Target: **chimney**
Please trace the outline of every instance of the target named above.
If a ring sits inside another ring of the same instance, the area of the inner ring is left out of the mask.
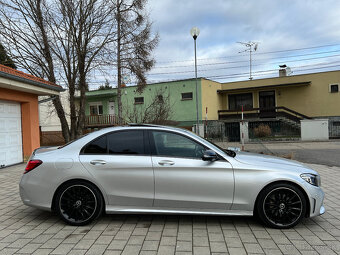
[[[287,76],[287,72],[286,67],[288,66],[284,65],[279,65],[280,69],[279,70],[279,77],[286,77]]]
[[[283,77],[287,76],[286,69],[280,69],[279,72],[279,77]]]

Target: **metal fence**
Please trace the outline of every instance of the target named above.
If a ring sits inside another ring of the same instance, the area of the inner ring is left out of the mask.
[[[263,121],[259,122],[248,122],[249,139],[260,139],[264,140],[271,139],[297,139],[301,137],[301,130],[299,125],[295,125],[281,121]]]
[[[248,122],[248,132],[250,140],[293,140],[301,138],[301,133],[300,126],[296,124],[286,123],[282,121],[260,121],[256,122]],[[207,139],[217,142],[240,142],[240,122],[230,122],[212,121],[208,121],[208,122],[205,128],[205,135]]]
[[[329,121],[329,137],[332,138],[340,138],[340,118],[330,118]]]
[[[289,123],[282,120],[275,120],[271,121],[256,121],[248,122],[248,132],[250,141],[281,140],[297,140],[301,138],[301,128],[299,123]],[[240,122],[235,122],[209,121],[205,127],[205,137],[210,140],[218,142],[236,142],[240,141]],[[329,117],[329,138],[340,138],[340,117]]]
[[[209,140],[219,142],[223,142],[225,138],[224,139],[224,135],[225,129],[224,122],[216,121],[208,121],[205,126],[205,138],[207,138]]]
[[[238,122],[233,122],[229,123],[217,121],[208,121],[206,126],[205,127],[205,137],[209,140],[217,142],[231,142],[240,141],[240,123]]]

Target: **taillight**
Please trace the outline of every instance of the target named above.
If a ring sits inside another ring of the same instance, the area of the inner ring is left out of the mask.
[[[31,160],[27,163],[24,174],[34,169],[43,163],[41,160]]]

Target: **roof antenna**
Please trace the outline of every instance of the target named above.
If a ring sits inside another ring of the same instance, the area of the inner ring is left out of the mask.
[[[248,48],[247,49],[243,51],[237,53],[241,53],[249,51],[249,55],[250,59],[249,58],[250,66],[249,64],[250,71],[249,76],[249,80],[251,80],[253,79],[252,74],[252,52],[255,51],[253,52],[257,51],[259,42],[254,42],[251,41],[247,42],[236,42],[243,45]]]

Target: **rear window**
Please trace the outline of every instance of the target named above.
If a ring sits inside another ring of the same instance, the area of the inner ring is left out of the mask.
[[[127,131],[115,132],[108,134],[108,150],[109,154],[131,154],[136,155],[141,154],[145,154],[144,147],[144,138],[143,131],[141,130],[130,130],[132,131]]]
[[[83,154],[107,154],[107,136],[105,135],[94,140],[87,145],[85,147],[83,150]]]

